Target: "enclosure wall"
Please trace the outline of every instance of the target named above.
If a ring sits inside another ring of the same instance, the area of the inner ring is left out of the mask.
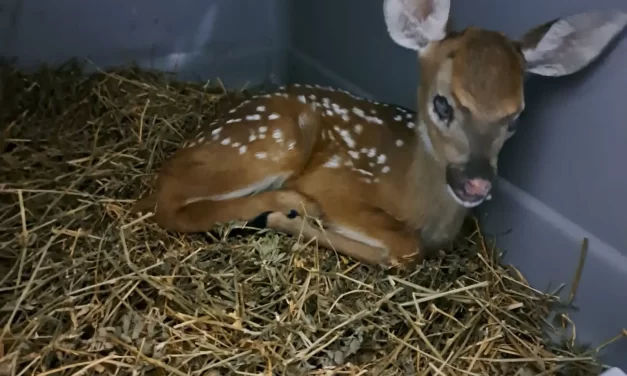
[[[575,302],[581,310],[572,314],[577,324],[577,338],[595,345],[615,335],[627,325],[627,302],[624,291],[627,284],[627,177],[625,173],[627,130],[625,107],[627,92],[627,41],[623,36],[595,64],[579,74],[559,79],[532,77],[527,86],[526,98],[527,108],[517,135],[506,146],[499,164],[501,177],[493,202],[485,207],[481,216],[487,232],[497,237],[498,244],[507,251],[507,258],[525,274],[533,285],[543,290],[567,283],[564,293],[569,292],[578,261],[582,239],[589,237],[589,250]],[[418,73],[415,53],[395,45],[387,34],[382,14],[382,0],[299,0],[294,6],[291,21],[293,39],[288,72],[290,81],[329,84],[344,87],[366,96],[415,108]],[[625,0],[515,1],[487,0],[453,0],[452,5],[453,25],[457,30],[471,24],[503,31],[511,37],[518,37],[529,28],[552,19],[596,7],[627,10]],[[627,368],[627,342],[604,353],[604,360]]]
[[[339,86],[368,97],[415,108],[416,86],[419,76],[415,53],[392,43],[382,17],[382,0],[188,0],[175,7],[172,2],[153,0],[72,0],[38,1],[1,0],[0,5],[0,57],[17,57],[21,67],[33,67],[42,62],[56,64],[75,56],[88,58],[100,69],[135,62],[143,66],[179,72],[180,78],[205,81],[220,78],[228,88],[267,82],[295,81]],[[558,79],[532,77],[526,88],[527,108],[517,135],[507,144],[499,164],[502,177],[492,200],[480,214],[486,229],[508,253],[506,258],[521,270],[535,287],[544,290],[566,282],[565,294],[569,292],[584,236],[591,241],[575,304],[581,309],[572,316],[577,322],[577,338],[596,345],[627,326],[627,302],[624,291],[627,285],[627,179],[625,172],[627,131],[625,101],[627,94],[627,40],[623,37],[596,63],[581,73]],[[540,23],[594,7],[627,9],[625,0],[514,1],[490,0],[453,0],[453,26],[458,29],[471,24],[500,30],[513,37]],[[604,360],[627,369],[627,342],[604,353]]]
[[[0,5],[0,57],[16,57],[22,67],[33,67],[42,62],[56,64],[73,57],[88,58],[100,69],[135,62],[142,66],[177,72],[181,78],[206,81],[219,78],[227,87],[239,87],[261,83],[265,81],[282,82],[285,74],[284,63],[289,37],[287,26],[288,0],[186,0],[176,7],[173,2],[154,0],[112,0],[106,1],[82,0],[31,1],[1,0]]]

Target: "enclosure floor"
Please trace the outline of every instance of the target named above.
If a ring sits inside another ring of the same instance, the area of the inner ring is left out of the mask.
[[[600,368],[588,352],[566,343],[555,347],[543,340],[543,319],[557,299],[532,289],[516,269],[499,264],[499,251],[488,245],[472,219],[453,252],[428,260],[409,273],[393,275],[269,230],[243,236],[229,236],[230,226],[226,224],[207,234],[182,235],[161,230],[146,218],[132,217],[128,211],[133,201],[151,189],[155,170],[182,140],[252,93],[167,81],[161,75],[135,69],[101,72],[84,78],[76,65],[26,75],[4,67],[5,83],[1,117],[0,226],[0,375],[101,374],[132,375],[366,375],[597,375]]]

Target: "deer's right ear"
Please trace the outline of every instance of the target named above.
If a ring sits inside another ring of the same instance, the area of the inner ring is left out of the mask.
[[[584,68],[597,58],[613,39],[621,33],[627,24],[627,13],[613,10],[590,11],[551,21],[536,27],[527,32],[520,41],[521,46],[527,65],[527,72],[545,76],[562,76],[574,73]]]
[[[446,36],[447,26],[450,8],[450,0],[384,0],[383,7],[383,12],[389,35],[397,44],[406,48],[421,52],[427,47],[430,42],[441,40]]]

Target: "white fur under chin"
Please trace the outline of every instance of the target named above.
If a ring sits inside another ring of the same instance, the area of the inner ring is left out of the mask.
[[[484,201],[489,200],[491,199],[491,195],[489,194],[485,197],[477,201],[471,202],[462,201],[454,192],[452,188],[447,184],[446,187],[447,187],[447,191],[449,194],[454,200],[456,202],[460,205],[466,208],[473,208],[478,206],[484,202]]]

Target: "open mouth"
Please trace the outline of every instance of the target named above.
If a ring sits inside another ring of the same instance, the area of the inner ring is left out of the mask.
[[[473,208],[479,205],[485,201],[491,199],[491,194],[481,195],[470,195],[462,190],[454,190],[451,186],[447,184],[447,191],[456,202],[462,206],[466,208]]]

